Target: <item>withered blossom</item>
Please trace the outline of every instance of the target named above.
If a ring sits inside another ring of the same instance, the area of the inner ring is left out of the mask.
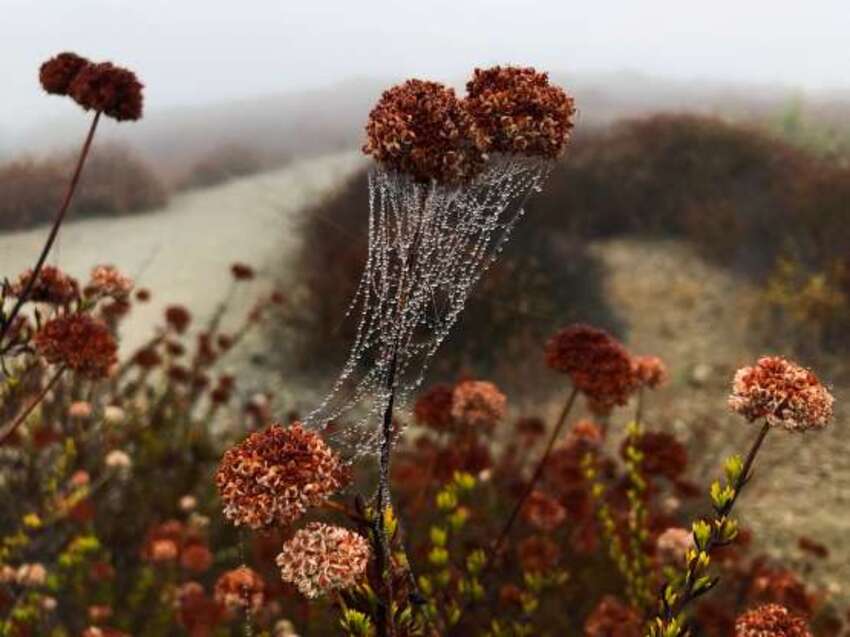
[[[470,428],[492,429],[505,416],[507,408],[507,398],[493,383],[486,381],[467,380],[457,384],[453,391],[451,414],[454,420],[463,425]]]
[[[61,306],[65,306],[79,298],[80,289],[77,280],[65,273],[55,266],[45,265],[41,269],[28,297],[29,301]],[[23,294],[33,275],[34,270],[30,269],[20,274],[16,282],[9,287],[9,296],[18,297]]]
[[[367,540],[360,535],[347,529],[317,522],[313,522],[296,532],[292,538],[285,542],[276,560],[283,581],[293,584],[305,597],[314,598],[335,590],[343,590],[353,587],[364,575],[370,556],[370,549]]]
[[[214,590],[214,598],[216,602],[231,611],[246,609],[254,613],[258,612],[263,605],[265,598],[265,580],[254,570],[245,566],[241,566],[235,569],[227,571],[218,578]]]
[[[114,265],[99,265],[92,268],[90,279],[85,290],[87,296],[92,297],[110,297],[117,300],[126,300],[134,286],[133,280],[119,271]]]
[[[523,518],[532,525],[545,532],[551,532],[560,526],[566,518],[567,513],[565,508],[555,499],[540,490],[535,489],[528,497],[523,508]]]
[[[560,557],[561,552],[557,544],[547,537],[539,535],[535,535],[524,539],[518,544],[517,551],[520,562],[524,571],[530,573],[544,573],[549,571],[555,567]]]
[[[793,614],[786,608],[777,604],[767,604],[751,610],[738,617],[735,623],[735,637],[813,637],[804,619]]]
[[[137,120],[142,117],[143,103],[142,85],[132,71],[116,66],[109,62],[89,64],[82,67],[72,81],[68,89],[68,94],[81,106],[86,110],[95,110],[118,121],[128,121]]]
[[[472,133],[477,145],[485,152],[513,153],[555,159],[563,153],[572,129],[575,110],[573,99],[560,88],[549,84],[548,74],[538,72],[533,68],[523,68],[508,66],[497,66],[487,69],[475,69],[473,79],[467,83],[467,96],[463,102],[473,121]]]
[[[108,374],[110,369],[117,361],[117,343],[105,323],[84,313],[75,313],[55,317],[42,326],[34,338],[36,349],[49,363],[63,366],[77,373],[92,379],[105,378]]]
[[[179,334],[184,333],[190,324],[192,317],[188,309],[181,305],[171,305],[166,308],[164,314],[166,322],[172,328]]]
[[[250,266],[246,264],[237,262],[231,265],[231,273],[235,280],[240,281],[250,280],[254,278],[255,274],[254,269]]]
[[[452,410],[454,387],[447,383],[439,383],[434,385],[420,395],[415,403],[413,411],[417,423],[437,431],[446,431],[451,429],[453,423]]]
[[[547,343],[545,349],[546,364],[552,369],[568,374],[574,386],[596,405],[609,408],[624,405],[635,390],[636,386],[631,357],[623,345],[604,330],[582,324],[576,324],[558,331]]]
[[[68,95],[70,85],[79,72],[90,63],[87,59],[71,52],[63,52],[43,63],[40,68],[39,79],[44,90],[49,94],[62,95]]]
[[[656,389],[662,386],[668,381],[669,375],[666,366],[661,358],[654,356],[635,356],[632,360],[633,371],[639,385],[651,389]]]
[[[585,621],[584,630],[585,637],[642,637],[642,619],[639,613],[613,596],[605,595]]]
[[[772,427],[781,427],[789,431],[800,432],[825,428],[832,419],[834,398],[814,373],[783,357],[761,357],[754,366],[739,369],[735,375],[728,406],[751,422],[763,418]]]
[[[428,182],[432,180],[442,183],[460,183],[475,175],[483,165],[483,156],[470,137],[472,120],[453,91],[440,83],[411,79],[384,92],[377,104],[370,112],[366,128],[367,138],[362,150],[384,166],[410,176],[417,181]]]
[[[331,450],[317,433],[303,428],[299,422],[287,427],[272,425],[263,431],[254,433],[242,442],[225,452],[215,476],[226,517],[237,525],[245,525],[254,529],[266,528],[276,524],[287,525],[299,518],[310,507],[319,505],[343,486],[348,478],[348,472],[338,455]]]

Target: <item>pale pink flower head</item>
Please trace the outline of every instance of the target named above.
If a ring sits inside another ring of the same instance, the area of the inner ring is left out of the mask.
[[[353,587],[364,575],[370,555],[369,543],[360,535],[344,528],[315,522],[296,532],[291,539],[284,543],[281,552],[276,558],[276,562],[280,569],[282,580],[292,584],[306,597],[315,598],[335,590],[343,590]]]
[[[224,508],[224,515],[236,525],[245,525],[253,529],[267,528],[275,524],[289,524],[299,518],[310,507],[319,505],[345,485],[349,473],[340,458],[317,433],[303,428],[299,422],[288,427],[273,425],[263,431],[252,434],[244,441],[225,452],[215,477]]]
[[[690,530],[679,527],[670,527],[660,534],[656,541],[656,549],[659,560],[662,564],[673,565],[680,565],[685,563],[686,555],[687,551],[693,547],[693,536]]]
[[[784,358],[776,356],[760,358],[754,366],[739,369],[734,377],[732,392],[728,401],[731,409],[751,421],[763,418],[771,427],[781,427],[790,431],[800,432],[825,428],[832,419],[834,398],[831,394],[812,372]]]
[[[735,623],[735,637],[813,637],[804,619],[793,614],[785,607],[777,604],[767,604],[751,610],[738,617]]]
[[[454,388],[452,400],[451,415],[458,422],[471,428],[491,429],[506,415],[507,398],[493,383],[486,381],[467,380],[459,383]]]

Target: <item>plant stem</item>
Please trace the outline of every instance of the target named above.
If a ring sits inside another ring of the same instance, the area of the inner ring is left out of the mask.
[[[55,218],[50,232],[43,248],[24,289],[17,299],[9,316],[4,319],[0,331],[0,346],[17,315],[29,297],[58,234],[61,225],[64,219],[78,184],[84,164],[88,155],[101,114],[98,110],[95,114],[78,158],[76,166],[63,201]]]
[[[22,411],[11,425],[4,431],[0,435],[0,446],[4,443],[18,428],[27,418],[32,412],[38,404],[40,404],[47,394],[59,380],[65,368],[61,366],[54,375],[32,402]]]

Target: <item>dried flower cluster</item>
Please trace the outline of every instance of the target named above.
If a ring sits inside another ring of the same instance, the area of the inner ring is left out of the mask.
[[[344,485],[347,479],[347,472],[338,455],[331,450],[317,433],[304,429],[298,422],[288,427],[273,425],[261,432],[254,433],[241,443],[231,448],[224,454],[216,474],[216,481],[224,507],[224,515],[236,525],[245,525],[255,529],[265,528],[275,524],[288,524],[299,518],[309,507],[319,505]]]
[[[358,534],[341,527],[315,522],[296,532],[291,539],[284,543],[281,551],[276,560],[281,572],[281,579],[295,585],[302,594],[309,598],[314,598],[334,590],[343,590],[354,586],[364,573],[370,556],[369,546],[366,540]]]
[[[363,151],[385,166],[409,175],[418,181],[457,184],[474,177],[484,167],[488,153],[509,153],[553,159],[562,154],[573,126],[572,119],[575,111],[572,99],[560,88],[550,85],[546,74],[536,72],[533,68],[497,67],[475,70],[473,78],[467,85],[468,96],[459,101],[453,90],[435,82],[413,79],[387,90],[370,113],[366,128],[367,138]]]
[[[141,119],[143,107],[143,86],[132,71],[116,66],[109,62],[94,63],[73,53],[66,52],[58,55],[45,62],[40,69],[39,79],[45,91],[52,94],[71,96],[84,110],[95,110],[119,121],[136,120]]]
[[[416,421],[422,425],[438,431],[446,431],[450,429],[453,422],[452,413],[452,408],[454,393],[454,389],[452,385],[445,383],[440,383],[434,385],[420,395],[415,404],[413,410]]]
[[[36,333],[35,344],[37,351],[51,364],[60,365],[93,379],[106,377],[110,369],[117,361],[117,343],[105,323],[84,313],[75,313],[67,315],[60,315],[50,320]]]
[[[76,280],[55,266],[45,265],[41,269],[28,297],[30,301],[50,304],[60,306],[65,306],[79,297],[79,285]],[[29,269],[20,275],[15,283],[9,286],[9,295],[17,297],[21,296],[28,285],[33,275],[33,270]]]
[[[546,344],[545,352],[546,364],[551,368],[568,374],[574,386],[596,405],[606,408],[625,404],[636,388],[636,382],[630,355],[620,342],[603,330],[582,324],[576,324],[560,330]]]
[[[834,398],[811,371],[781,357],[763,357],[757,361],[756,365],[738,370],[734,378],[732,393],[729,399],[730,408],[751,421],[764,418],[769,425],[797,432],[826,428],[832,417]]]
[[[216,581],[214,592],[214,598],[217,603],[232,611],[244,609],[256,612],[262,607],[265,597],[265,583],[262,577],[255,571],[245,566],[242,566],[224,573]]]
[[[537,72],[534,68],[505,67],[498,66],[487,69],[475,69],[473,79],[467,83],[468,97],[463,101],[474,122],[473,133],[477,146],[486,152],[514,153],[551,158],[556,158],[562,154],[573,127],[572,119],[575,112],[573,99],[560,88],[550,85],[547,74]]]
[[[370,113],[366,129],[367,139],[362,151],[372,156],[379,162],[391,168],[410,175],[417,180],[426,182],[433,179],[439,182],[456,183],[467,179],[476,173],[483,161],[480,150],[473,144],[470,137],[471,119],[452,90],[439,83],[412,79],[384,92],[380,100]]]
[[[632,362],[633,372],[637,383],[641,386],[651,389],[656,389],[666,383],[669,377],[666,366],[660,357],[653,356],[634,356]]]
[[[491,382],[470,380],[458,383],[453,392],[451,414],[456,421],[470,428],[481,428],[490,429],[505,416],[507,399],[503,393]]]
[[[110,297],[116,300],[126,300],[129,296],[134,286],[133,280],[119,271],[115,266],[109,265],[98,265],[92,269],[90,280],[86,287],[86,292],[87,296],[105,297]]]
[[[806,624],[805,620],[790,613],[787,608],[776,604],[768,604],[749,611],[738,618],[735,623],[735,637],[811,637],[811,633]]]
[[[615,597],[609,595],[604,597],[587,619],[584,628],[586,637],[641,637],[641,618],[635,610],[624,604]]]

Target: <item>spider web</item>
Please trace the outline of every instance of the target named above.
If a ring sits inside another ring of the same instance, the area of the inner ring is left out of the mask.
[[[392,395],[398,407],[404,410],[412,393],[421,383],[430,363],[461,313],[473,287],[498,256],[523,213],[525,200],[540,188],[551,170],[552,161],[503,155],[495,158],[473,182],[458,187],[419,183],[402,174],[377,166],[369,173],[368,259],[358,287],[347,314],[360,316],[348,359],[327,397],[304,421],[311,427],[325,427],[331,421],[336,425],[328,435],[349,447],[355,457],[376,453],[381,441],[381,420]],[[346,425],[338,429],[342,415],[349,415]]]

